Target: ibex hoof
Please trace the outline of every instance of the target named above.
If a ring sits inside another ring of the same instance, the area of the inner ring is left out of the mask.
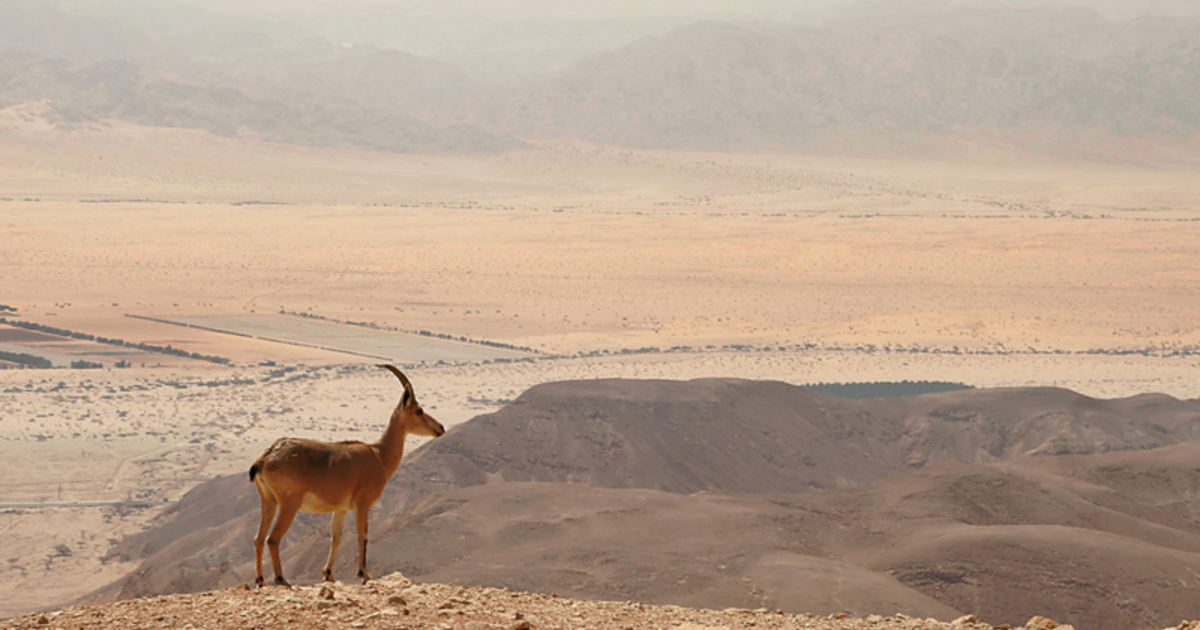
[[[291,586],[289,582],[281,576],[277,576],[275,580],[275,584],[281,586],[289,587]]]
[[[329,582],[334,582],[336,581],[333,575],[332,571],[326,571],[323,573],[324,581]]]
[[[259,588],[261,588],[265,586],[265,581],[263,577],[262,576],[258,576],[255,580],[255,585]]]

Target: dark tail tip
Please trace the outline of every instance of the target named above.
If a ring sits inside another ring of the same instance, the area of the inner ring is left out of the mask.
[[[256,462],[249,468],[249,477],[251,481],[254,481],[257,475],[261,469],[261,462]]]

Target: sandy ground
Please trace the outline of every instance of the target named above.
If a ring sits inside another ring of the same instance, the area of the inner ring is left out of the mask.
[[[1200,345],[1200,331],[1187,316],[1197,305],[1200,187],[1187,169],[1061,163],[1034,157],[968,164],[735,155],[642,153],[566,144],[491,158],[400,156],[243,143],[193,133],[120,126],[61,134],[21,128],[0,131],[0,217],[6,278],[4,300],[28,319],[120,338],[187,344],[199,351],[246,360],[227,340],[130,321],[125,313],[164,317],[293,312],[488,339],[565,353],[610,348],[817,343],[1068,349]],[[294,351],[280,360],[302,360]]]
[[[980,385],[1060,385],[1105,398],[1151,391],[1196,398],[1200,299],[1200,177],[1187,168],[1067,163],[1027,156],[985,155],[970,163],[908,162],[807,157],[634,152],[570,144],[487,158],[385,155],[341,149],[307,149],[214,138],[202,133],[111,124],[64,132],[39,122],[36,108],[0,111],[0,301],[13,319],[229,358],[233,368],[162,355],[137,356],[129,370],[0,371],[0,504],[175,499],[200,480],[243,471],[256,454],[280,434],[342,439],[370,438],[380,431],[401,390],[367,358],[130,318],[276,315],[280,310],[527,346],[565,359],[417,368],[410,375],[426,408],[449,425],[489,411],[536,383],[569,378],[686,378],[724,376],[792,381],[951,380]],[[144,525],[154,509],[104,520],[105,508],[0,508],[0,530],[20,533],[0,565],[0,617],[50,604],[109,581],[122,568],[100,565],[103,542]],[[102,360],[106,349],[86,342],[23,341],[11,330],[0,342]],[[897,348],[953,350],[1004,354],[898,354]],[[703,351],[620,355],[621,350],[684,347]],[[1077,354],[1090,349],[1184,356]]]

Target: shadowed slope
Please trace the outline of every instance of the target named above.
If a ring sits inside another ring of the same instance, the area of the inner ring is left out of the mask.
[[[1200,582],[1200,517],[1184,518],[1175,513],[1180,502],[1197,509],[1189,484],[1200,484],[1200,467],[1158,466],[1158,459],[1200,461],[1200,442],[1151,451],[1023,460],[1007,464],[944,463],[863,486],[788,496],[675,495],[635,489],[615,490],[524,483],[475,486],[431,497],[376,527],[376,561],[416,579],[463,584],[487,584],[597,598],[620,598],[711,607],[748,606],[823,613],[904,613],[950,619],[958,611],[1016,626],[1037,613],[1081,627],[1111,630],[1161,627],[1193,615]],[[316,576],[324,560],[324,541],[316,534],[291,552],[295,568]],[[1079,481],[1117,467],[1144,481],[1129,489]],[[1139,489],[1165,478],[1177,478],[1178,494],[1146,497]]]
[[[504,409],[478,417],[415,453],[390,485],[381,503],[394,512],[413,500],[444,489],[504,481],[570,482],[603,487],[636,487],[683,493],[710,490],[749,493],[791,493],[858,484],[935,461],[1001,461],[1022,456],[1154,448],[1200,437],[1200,404],[1159,395],[1104,401],[1056,388],[1024,388],[956,391],[922,396],[851,401],[776,382],[703,379],[685,382],[610,380],[552,383],[533,387]]]

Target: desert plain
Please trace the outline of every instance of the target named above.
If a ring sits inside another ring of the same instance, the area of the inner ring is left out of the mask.
[[[0,350],[42,356],[58,366],[50,370],[0,369],[0,531],[8,542],[0,562],[0,618],[68,601],[125,575],[134,565],[107,554],[113,541],[142,529],[162,508],[205,479],[243,471],[279,435],[368,440],[381,431],[401,391],[392,376],[371,366],[385,361],[404,366],[426,408],[449,427],[498,408],[535,384],[567,379],[731,377],[805,383],[923,380],[990,386],[1059,386],[1104,399],[1157,391],[1179,398],[1199,398],[1200,178],[1191,162],[1141,159],[1134,150],[1106,160],[1049,157],[987,147],[965,153],[912,159],[641,151],[562,141],[482,158],[378,153],[348,148],[314,148],[113,122],[54,129],[36,103],[0,110],[0,299],[7,320],[219,358],[218,362],[57,335],[0,323]],[[99,369],[68,369],[74,359],[101,364]]]

